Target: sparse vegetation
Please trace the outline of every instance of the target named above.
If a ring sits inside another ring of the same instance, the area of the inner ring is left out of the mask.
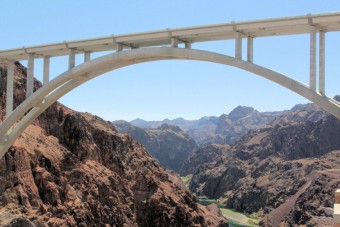
[[[188,174],[190,175],[182,176],[180,177],[184,184],[185,184],[186,188],[189,188],[189,185],[192,178],[192,174]]]
[[[200,197],[199,202],[201,204],[205,206],[211,205],[212,204],[216,204],[220,209],[224,217],[227,219],[230,226],[247,226],[251,227],[255,226],[259,226],[260,218],[255,214],[256,213],[252,214],[241,213],[233,209],[229,209],[225,208],[225,206],[220,200],[216,200],[210,199],[206,197]]]
[[[200,198],[199,201],[199,203],[205,206],[211,205],[212,204],[216,204],[219,208],[223,208],[224,206],[225,205],[218,200],[216,200],[205,198]]]

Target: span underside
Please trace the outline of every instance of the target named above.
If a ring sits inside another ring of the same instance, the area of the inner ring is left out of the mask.
[[[155,48],[144,48],[118,52],[100,57],[84,63],[73,68],[63,73],[43,86],[24,101],[13,112],[0,126],[0,135],[2,139],[0,146],[0,157],[1,159],[8,149],[25,129],[45,110],[61,97],[82,84],[96,77],[113,70],[135,64],[154,61],[175,59],[182,60],[195,60],[216,63],[236,67],[267,79],[287,88],[311,101],[335,116],[340,119],[340,104],[332,99],[317,93],[304,84],[282,74],[255,64],[224,55],[200,50],[185,49],[179,48],[157,47]]]

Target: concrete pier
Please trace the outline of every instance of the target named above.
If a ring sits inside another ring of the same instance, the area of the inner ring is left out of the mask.
[[[26,98],[27,98],[33,94],[34,84],[34,55],[32,54],[30,54],[28,58],[28,64],[27,75]]]
[[[316,91],[316,30],[313,28],[310,33],[310,89],[314,91]]]
[[[44,58],[43,75],[43,83],[44,85],[48,83],[49,82],[50,70],[50,58],[49,56],[45,56]]]
[[[319,93],[323,95],[325,95],[325,32],[321,31],[319,33]]]
[[[10,61],[6,64],[8,64],[7,69],[7,90],[6,107],[6,119],[13,111],[13,99],[14,91],[13,93],[14,79],[14,62],[12,61]]]
[[[248,37],[247,40],[247,61],[251,63],[253,63],[253,37]]]
[[[117,52],[119,52],[123,50],[123,45],[121,44],[117,44],[116,51]]]
[[[177,48],[179,43],[178,39],[175,38],[171,38],[171,47]]]
[[[69,58],[69,67],[67,68],[71,69],[75,67],[75,49],[70,49]]]
[[[242,34],[238,32],[237,33],[235,43],[235,58],[241,60],[242,60]]]
[[[84,62],[87,62],[91,60],[91,52],[84,52]]]

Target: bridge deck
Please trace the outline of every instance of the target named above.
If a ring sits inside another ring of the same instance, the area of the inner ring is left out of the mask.
[[[244,37],[260,37],[286,35],[301,34],[310,33],[313,28],[323,32],[340,31],[340,12],[334,13],[320,14],[281,18],[229,23],[202,26],[163,30],[123,35],[115,35],[104,37],[83,40],[71,41],[35,46],[18,48],[7,50],[0,50],[0,59],[17,60],[27,60],[29,54],[34,54],[36,58],[47,56],[60,56],[69,55],[71,49],[75,49],[76,53],[93,52],[116,50],[118,45],[122,45],[123,49],[158,46],[171,45],[171,38],[176,38],[179,43],[190,42],[188,43],[236,39],[239,32]]]

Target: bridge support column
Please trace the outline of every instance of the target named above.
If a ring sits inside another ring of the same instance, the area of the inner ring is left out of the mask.
[[[171,47],[177,48],[178,46],[179,41],[178,43],[178,39],[175,38],[171,38]]]
[[[69,58],[69,70],[75,67],[75,49],[70,49]]]
[[[319,93],[323,95],[325,95],[325,32],[321,31],[319,33]]]
[[[315,28],[313,28],[310,33],[310,89],[313,89],[311,90],[316,91],[316,32]]]
[[[28,61],[27,78],[26,98],[27,98],[33,94],[34,86],[34,56],[33,54],[29,54]]]
[[[185,42],[185,48],[187,49],[191,49],[191,42]]]
[[[44,59],[43,68],[44,66],[43,71],[43,85],[47,84],[49,82],[50,66],[50,56],[45,56]]]
[[[87,62],[91,60],[91,53],[87,51],[84,53],[84,62]]]
[[[253,63],[253,37],[248,37],[247,40],[247,61],[251,63]]]
[[[123,45],[121,44],[117,44],[116,51],[117,52],[119,52],[123,50]]]
[[[235,42],[235,58],[241,60],[242,60],[242,34],[238,32],[237,33],[237,34]]]
[[[7,80],[6,101],[6,119],[13,111],[13,97],[14,91],[13,93],[14,87],[13,89],[14,81],[14,62],[12,61],[8,61],[7,72]]]

